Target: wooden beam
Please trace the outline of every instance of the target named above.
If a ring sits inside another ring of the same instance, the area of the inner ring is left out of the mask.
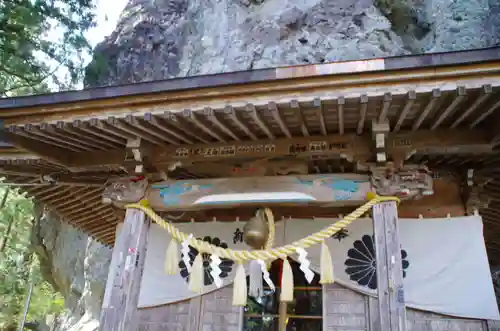
[[[174,113],[169,111],[165,111],[163,115],[163,117],[167,122],[187,135],[198,140],[199,141],[205,143],[209,143],[209,140],[206,139],[197,134],[197,131],[192,129],[192,125],[191,127],[188,122],[178,115],[178,113]]]
[[[102,150],[106,150],[101,145],[93,144],[88,142],[82,137],[74,136],[73,133],[69,132],[60,133],[53,124],[43,123],[40,126],[40,133],[44,133],[48,136],[57,137],[59,138],[61,142],[71,143],[80,148],[84,150],[96,150],[94,149]]]
[[[248,104],[245,109],[262,131],[267,135],[269,139],[276,139],[275,135],[272,132],[264,120],[260,113],[253,104]]]
[[[426,118],[431,111],[435,108],[438,101],[441,96],[441,90],[436,88],[432,90],[432,94],[426,106],[422,112],[414,123],[412,127],[412,131],[417,131],[422,123]]]
[[[146,132],[154,138],[160,140],[163,145],[166,142],[170,144],[177,145],[180,143],[177,140],[172,138],[168,135],[165,134],[163,130],[159,130],[150,123],[146,121],[142,118],[137,118],[129,114],[126,118],[126,122],[132,127],[143,132]]]
[[[247,126],[240,118],[237,111],[230,106],[226,106],[224,109],[224,113],[232,120],[234,124],[238,127],[249,137],[253,140],[259,140],[256,136]]]
[[[500,108],[500,100],[499,100],[492,105],[485,111],[480,114],[476,120],[469,125],[469,128],[474,128],[485,119],[490,115],[496,110],[499,108]]]
[[[278,108],[277,104],[274,102],[269,102],[268,107],[274,119],[278,124],[283,133],[289,138],[293,138],[285,122],[284,121],[279,109]]]
[[[455,128],[465,119],[471,114],[482,104],[491,96],[493,90],[491,85],[489,84],[487,85],[483,85],[480,94],[470,107],[468,107],[461,116],[454,121],[450,127],[450,128],[454,129]]]
[[[317,119],[319,120],[321,134],[325,136],[328,134],[326,126],[326,124],[324,116],[322,102],[320,98],[315,98],[313,101],[313,106],[315,110]]]
[[[343,135],[344,133],[344,126],[345,128],[344,119],[344,112],[345,98],[343,97],[339,97],[337,100],[337,110],[338,116],[339,134]]]
[[[189,109],[185,109],[180,115],[188,122],[190,122],[195,128],[199,129],[205,133],[205,134],[214,138],[218,141],[220,141],[226,143],[226,139],[219,134],[211,128],[210,128],[199,118],[198,118],[197,114]]]
[[[309,131],[307,127],[307,124],[302,113],[301,107],[299,102],[296,100],[291,100],[290,105],[290,107],[294,114],[295,114],[299,124],[302,133],[304,137],[309,137],[310,135]]]
[[[233,139],[237,141],[241,140],[230,128],[219,119],[213,109],[206,107],[203,111],[204,116],[214,125]],[[256,108],[252,105],[247,105],[254,108]]]
[[[340,135],[304,137],[288,139],[245,141],[232,142],[228,144],[220,143],[152,147],[150,150],[151,162],[154,166],[167,165],[177,162],[212,162],[235,159],[269,158],[293,155],[299,158],[336,158],[343,157],[353,160],[365,161],[373,156],[372,139],[370,135],[357,136],[353,134],[347,135]],[[396,154],[409,158],[412,154],[435,155],[466,154],[492,154],[492,147],[484,131],[478,130],[457,130],[446,130],[407,132],[389,133],[387,139],[387,150],[388,156]],[[109,151],[87,152],[67,154],[71,158],[67,165],[71,168],[76,168],[100,166],[122,166],[125,155],[125,150]]]
[[[159,131],[163,132],[168,135],[172,136],[179,140],[188,144],[193,144],[194,142],[190,139],[178,131],[172,128],[170,128],[168,124],[161,117],[157,117],[152,114],[148,112],[144,114],[144,121],[148,123],[152,126]]]
[[[16,132],[19,128],[10,127],[10,132],[3,132],[4,139],[10,143],[17,147],[40,157],[48,161],[64,167],[68,164],[70,159],[69,155],[69,151],[62,148],[49,145],[41,142],[37,140],[30,139],[20,135],[17,135]]]
[[[120,186],[130,186],[124,189],[115,190],[113,183],[106,189],[106,194],[116,206],[123,207],[123,203],[137,202],[137,199],[145,196],[152,208],[159,211],[170,210],[197,210],[218,207],[252,206],[265,204],[270,205],[309,205],[332,206],[358,205],[366,200],[366,194],[371,191],[372,187],[368,176],[353,174],[339,174],[333,175],[276,176],[223,178],[190,180],[170,180],[154,184],[148,187],[142,185],[143,191],[136,190],[137,184],[122,180]]]
[[[410,90],[407,95],[407,100],[405,105],[399,116],[396,124],[394,127],[393,132],[398,132],[400,129],[406,117],[410,111],[414,104],[416,99],[416,93],[414,90]]]
[[[399,243],[397,205],[395,201],[389,201],[376,204],[373,208],[373,222],[375,242],[376,261],[377,283],[379,310],[379,330],[396,331],[406,331],[406,314],[404,297],[403,274],[400,241]]]
[[[360,135],[363,133],[364,124],[366,119],[367,110],[368,104],[368,97],[366,94],[362,94],[360,98],[360,102],[359,119],[357,127],[357,134]]]
[[[378,122],[382,122],[386,121],[388,112],[391,105],[392,100],[392,96],[390,92],[388,92],[384,94],[383,101],[380,114],[379,115]]]
[[[75,120],[71,124],[62,122],[58,122],[58,124],[61,128],[78,136],[83,136],[87,139],[96,142],[98,142],[104,145],[108,148],[115,148],[123,146],[126,139],[121,136],[118,136],[108,131],[105,127],[106,123],[102,122],[96,118],[92,118],[89,122],[83,122],[80,120]]]
[[[103,303],[99,329],[102,331],[134,331],[138,329],[138,306],[140,287],[147,250],[148,233],[151,223],[142,211],[131,209],[126,211],[125,221],[122,230],[118,237],[113,253]]]
[[[457,107],[465,100],[466,100],[467,94],[466,88],[463,86],[459,86],[457,89],[456,95],[454,99],[450,105],[443,111],[431,126],[431,130],[433,130],[437,129],[442,122],[450,115],[454,113]]]

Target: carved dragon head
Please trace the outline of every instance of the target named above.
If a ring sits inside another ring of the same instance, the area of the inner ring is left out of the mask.
[[[102,202],[106,204],[113,204],[123,206],[123,204],[139,202],[145,195],[148,185],[148,181],[143,177],[138,177],[126,178],[122,178],[108,182],[105,187],[102,196]]]
[[[421,198],[423,196],[434,194],[433,187],[433,180],[431,174],[427,168],[423,166],[409,166],[399,169],[376,168],[372,169],[372,174],[371,181],[373,186],[378,194],[384,196],[397,196],[404,200]]]

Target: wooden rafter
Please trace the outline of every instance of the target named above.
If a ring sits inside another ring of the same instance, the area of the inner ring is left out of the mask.
[[[11,132],[5,132],[4,137],[11,143],[17,147],[45,159],[58,165],[64,166],[69,163],[69,158],[68,151],[61,148],[57,146],[53,146],[31,139],[25,137],[25,136],[17,134],[15,130]]]
[[[205,117],[213,124],[217,127],[223,132],[229,136],[234,140],[239,141],[241,140],[232,130],[219,119],[213,109],[206,107],[203,112]],[[256,111],[253,105],[248,105],[252,107],[252,111]]]
[[[414,90],[410,90],[407,95],[407,100],[405,105],[399,116],[396,124],[394,127],[393,132],[398,132],[411,109],[416,99],[416,93]]]

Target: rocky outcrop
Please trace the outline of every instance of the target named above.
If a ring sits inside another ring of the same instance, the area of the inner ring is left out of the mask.
[[[500,0],[271,0],[131,0],[122,15],[115,32],[96,48],[94,59],[87,71],[86,86],[97,86],[163,79],[176,77],[280,66],[391,56],[415,53],[450,51],[492,46],[500,41]]]
[[[44,278],[52,284],[55,289],[62,293],[65,299],[66,311],[62,316],[52,320],[51,330],[91,331],[98,330],[98,325],[105,284],[107,277],[109,264],[111,257],[111,250],[74,228],[65,223],[57,216],[47,211],[43,212],[39,208],[41,217],[36,217],[33,227],[31,242],[39,258]]]

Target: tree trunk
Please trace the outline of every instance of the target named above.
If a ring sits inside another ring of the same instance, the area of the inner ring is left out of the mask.
[[[14,219],[13,217],[10,217],[6,232],[4,236],[0,245],[0,252],[1,254],[5,250],[6,244],[12,228],[12,226]],[[10,187],[7,187],[0,203],[0,209],[4,208],[10,191]]]
[[[3,253],[6,247],[7,242],[11,232],[14,221],[14,219],[13,217],[9,217],[9,222],[5,233],[0,244],[0,253]]]
[[[6,203],[7,199],[7,198],[10,192],[10,187],[7,187],[6,191],[5,191],[0,204],[0,209],[3,209]]]

